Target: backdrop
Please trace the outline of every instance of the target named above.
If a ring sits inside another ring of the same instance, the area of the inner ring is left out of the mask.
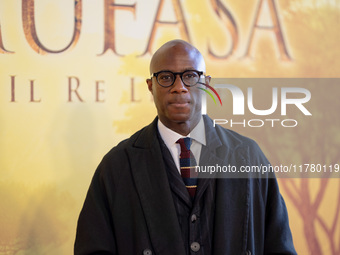
[[[118,0],[0,0],[0,254],[72,254],[77,219],[93,174],[103,155],[119,142],[153,120],[156,114],[151,96],[144,80],[149,77],[148,67],[151,56],[160,45],[169,40],[179,38],[190,42],[200,50],[206,59],[208,73],[214,78],[313,78],[311,84],[298,84],[311,92],[311,99],[304,106],[313,115],[307,116],[294,105],[290,116],[278,116],[274,126],[267,124],[260,127],[259,117],[249,117],[254,120],[248,126],[249,118],[244,115],[245,125],[224,126],[255,139],[273,164],[312,164],[335,171],[340,161],[340,149],[339,90],[336,79],[340,73],[340,51],[339,42],[340,2],[336,0],[251,0],[243,1],[221,0]],[[340,178],[295,178],[279,178],[280,189],[286,201],[295,244],[299,254],[340,254]],[[268,109],[272,101],[271,87],[246,85],[253,88],[256,109]],[[231,115],[225,116],[213,102],[211,97],[207,96],[208,113],[220,119],[232,119]],[[298,126],[288,128],[281,125],[283,119],[295,119]],[[222,100],[227,106],[229,91],[219,89]]]

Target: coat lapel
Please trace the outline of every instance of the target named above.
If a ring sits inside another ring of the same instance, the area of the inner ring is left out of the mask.
[[[226,154],[227,148],[222,143],[217,133],[215,128],[213,127],[211,119],[206,116],[204,116],[206,139],[207,143],[206,146],[202,146],[201,154],[199,162],[199,167],[206,167],[211,166],[222,165]],[[215,176],[215,173],[211,174],[206,173],[198,179],[198,187],[195,199],[197,202],[201,198],[204,192]],[[199,176],[200,177],[200,173]]]
[[[129,148],[127,152],[129,156],[131,165],[132,173],[144,213],[152,244],[156,254],[185,254],[184,246],[178,222],[176,211],[174,207],[173,201],[159,143],[157,137],[156,120],[144,129],[136,140],[134,147]]]

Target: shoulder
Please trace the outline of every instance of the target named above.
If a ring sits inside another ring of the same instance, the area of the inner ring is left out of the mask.
[[[208,117],[205,117],[206,121],[206,132],[209,137],[216,137],[214,141],[219,143],[226,148],[226,152],[229,154],[229,159],[234,161],[241,165],[256,166],[264,165],[268,165],[269,162],[257,143],[252,139],[236,132],[225,128],[219,125],[214,125],[213,121]]]
[[[132,161],[136,159],[128,152],[130,151],[146,141],[150,140],[150,137],[157,136],[156,130],[154,127],[153,123],[143,128],[132,135],[115,146],[107,153],[104,156],[97,167],[92,178],[90,189],[93,192],[98,192],[102,194],[106,194],[112,199],[113,194],[119,194],[115,191],[123,190],[125,187],[132,187],[133,178],[131,166]]]
[[[104,157],[105,158],[110,157],[118,153],[118,154],[121,153],[130,147],[133,147],[136,141],[141,134],[145,128],[145,127],[131,135],[130,137],[121,141],[115,146],[110,149]]]
[[[230,148],[234,148],[242,147],[246,146],[256,150],[260,150],[260,149],[257,143],[252,139],[248,137],[242,135],[232,130],[228,129],[225,128],[217,124],[214,124],[213,120],[209,118],[211,117],[206,116],[205,119],[206,124],[206,128],[208,132],[216,132],[221,142],[225,145]]]
[[[157,139],[157,127],[154,120],[152,123],[146,126],[135,133],[128,138],[120,142],[106,153],[102,159],[98,167],[96,172],[100,175],[104,175],[105,176],[114,174],[119,175],[124,172],[129,168],[130,162],[132,160],[134,160],[128,152],[133,148],[147,148],[153,146],[154,140]]]
[[[104,159],[110,159],[120,157],[127,152],[126,151],[126,150],[133,147],[138,148],[143,148],[143,147],[147,148],[152,146],[152,145],[155,141],[153,140],[157,139],[157,127],[156,123],[158,122],[156,120],[149,124],[130,136],[130,137],[120,142],[109,151],[104,157]]]
[[[237,145],[245,145],[253,147],[258,147],[257,143],[252,139],[243,135],[240,134],[232,130],[224,128],[218,125],[214,126],[221,137],[221,139],[226,140],[231,143]]]

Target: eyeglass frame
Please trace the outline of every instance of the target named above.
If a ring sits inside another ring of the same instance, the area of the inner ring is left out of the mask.
[[[163,70],[152,74],[151,78],[154,77],[155,77],[158,84],[162,87],[167,88],[172,86],[175,82],[177,78],[177,75],[180,75],[181,80],[186,87],[192,87],[196,86],[199,82],[201,76],[205,74],[204,73],[203,71],[193,70],[186,70],[182,72],[173,72],[169,70]],[[175,78],[171,84],[167,86],[161,85],[158,80],[158,75],[163,72],[168,72],[173,74]],[[191,72],[195,72],[200,76],[198,76],[199,78],[196,84],[192,85],[187,85],[183,80],[183,74],[191,71]]]

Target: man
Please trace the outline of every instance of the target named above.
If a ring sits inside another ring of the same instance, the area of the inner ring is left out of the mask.
[[[75,255],[96,254],[118,254],[122,255],[147,254],[165,254],[174,255],[197,254],[231,254],[296,254],[292,241],[285,204],[279,192],[275,178],[198,178],[190,175],[181,177],[183,163],[187,155],[198,160],[198,165],[230,165],[235,166],[268,164],[267,160],[255,142],[236,133],[218,126],[214,127],[210,118],[201,114],[201,87],[210,82],[210,77],[204,75],[205,65],[203,58],[199,51],[188,43],[180,40],[174,40],[164,44],[153,56],[150,65],[151,78],[147,80],[148,88],[153,95],[158,117],[150,124],[113,148],[102,160],[94,176],[79,218],[75,246]],[[191,137],[183,141],[183,137]]]

